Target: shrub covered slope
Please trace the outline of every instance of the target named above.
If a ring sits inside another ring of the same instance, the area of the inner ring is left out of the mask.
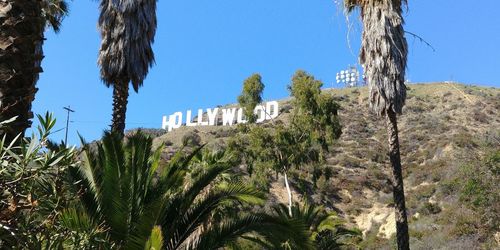
[[[497,248],[500,241],[500,190],[498,186],[500,166],[500,90],[496,88],[475,87],[452,83],[409,84],[407,103],[399,120],[401,149],[405,180],[405,188],[410,224],[411,245],[413,249],[424,249],[437,248],[454,249]],[[290,179],[296,201],[307,199],[337,212],[350,224],[359,228],[365,236],[361,246],[368,249],[391,248],[395,246],[394,236],[395,230],[391,191],[389,182],[390,172],[388,164],[386,136],[383,121],[368,112],[367,87],[327,90],[341,106],[340,114],[343,131],[341,138],[332,146],[328,155],[323,163],[292,170]],[[209,147],[224,147],[228,139],[236,133],[237,127],[186,127],[158,136],[154,145],[167,144],[163,157],[167,158],[188,141],[198,143],[208,143]],[[259,183],[270,192],[269,206],[279,202],[286,203],[286,193],[281,176],[262,170],[247,178],[254,183]],[[281,113],[277,120],[287,123],[290,112],[290,100],[281,100],[280,105]],[[261,126],[273,126],[272,122]],[[161,134],[159,130],[152,134]]]

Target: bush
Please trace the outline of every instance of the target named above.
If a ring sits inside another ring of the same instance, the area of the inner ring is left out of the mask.
[[[20,138],[20,146],[15,146],[9,142],[5,141],[5,136],[0,142],[0,191],[0,248],[29,249],[42,249],[54,247],[71,237],[71,232],[66,231],[59,221],[59,217],[65,205],[75,198],[67,193],[67,168],[78,163],[76,156],[76,150],[50,142],[48,137],[56,122],[52,115],[48,113],[44,117],[38,116],[40,123],[38,130],[38,135],[34,135],[30,138]],[[9,126],[4,121],[0,126]]]
[[[215,137],[216,138],[225,138],[230,137],[236,134],[237,131],[233,129],[226,129],[222,128],[216,132]]]
[[[434,214],[440,213],[441,212],[441,208],[438,204],[429,202],[425,202],[419,210],[419,212],[425,215]]]
[[[436,190],[436,186],[431,184],[432,185],[428,185],[420,186],[416,191],[416,195],[419,200],[423,199],[427,199],[429,198],[434,194]]]
[[[461,212],[455,214],[456,216],[454,219],[455,222],[452,230],[452,234],[455,235],[461,236],[466,235],[470,235],[476,233],[478,228],[478,221],[477,217],[474,213],[469,210],[463,209],[461,209]]]
[[[441,182],[441,192],[445,195],[451,195],[456,193],[460,187],[460,184],[458,179],[456,178],[452,178],[454,179],[448,179]]]
[[[316,183],[316,187],[318,188],[321,193],[327,193],[328,191],[329,186],[329,182],[328,181],[324,175],[321,175],[318,179]]]
[[[475,109],[472,114],[472,118],[476,121],[481,123],[485,123],[485,124],[489,123],[489,117],[484,113],[481,110]]]
[[[182,138],[182,145],[185,146],[195,147],[200,146],[201,142],[201,138],[197,133],[193,131],[188,131]]]
[[[487,194],[485,188],[481,182],[481,180],[477,179],[473,177],[473,178],[470,179],[466,181],[460,194],[460,200],[468,202],[477,207],[480,206],[485,205],[487,200]]]
[[[460,147],[461,148],[475,148],[478,146],[477,143],[473,140],[473,136],[470,134],[464,131],[461,131],[461,132],[455,135],[454,135],[452,139],[456,146]]]
[[[483,239],[490,239],[497,231],[500,224],[500,189],[498,185],[500,179],[498,174],[499,156],[499,150],[492,150],[487,148],[486,153],[484,157],[474,155],[460,168],[455,177],[456,182],[452,182],[449,186],[458,191],[458,200],[466,209],[461,209],[468,212],[460,214],[458,212],[459,217],[451,221],[456,221],[454,231],[457,235],[477,234]]]

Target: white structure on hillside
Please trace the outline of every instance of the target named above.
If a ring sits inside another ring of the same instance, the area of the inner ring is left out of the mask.
[[[225,126],[231,126],[235,124],[245,123],[249,122],[245,118],[243,109],[235,107],[229,108],[217,108],[202,110],[204,109],[198,109],[196,117],[191,110],[187,110],[185,115],[181,112],[175,112],[174,114],[167,116],[163,116],[162,123],[162,129],[165,129],[169,131],[179,128],[184,125],[187,126],[216,126],[220,125]],[[256,123],[261,123],[267,120],[271,120],[279,116],[279,103],[276,101],[271,101],[260,105],[257,105],[254,110],[254,114],[257,116]]]
[[[360,74],[356,66],[349,66],[347,70],[341,70],[340,72],[336,74],[336,80],[338,84],[341,83],[345,85],[347,87],[354,87],[362,85],[364,85],[364,81],[360,81]],[[363,78],[364,80],[364,75]]]

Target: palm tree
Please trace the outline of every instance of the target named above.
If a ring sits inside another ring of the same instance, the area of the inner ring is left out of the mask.
[[[212,154],[200,154],[200,148],[187,156],[178,153],[166,166],[160,166],[161,147],[151,152],[152,140],[139,133],[128,138],[126,144],[122,140],[122,135],[106,133],[102,141],[93,149],[85,145],[83,167],[71,169],[84,212],[79,214],[77,208],[69,211],[61,216],[70,230],[85,232],[99,232],[101,240],[95,242],[110,242],[115,247],[140,249],[154,242],[161,243],[163,249],[216,249],[231,244],[237,239],[259,240],[264,243],[290,240],[299,247],[307,249],[309,242],[303,226],[300,222],[286,220],[261,213],[251,214],[238,210],[239,214],[223,212],[225,208],[234,208],[241,204],[261,204],[264,200],[263,194],[239,182],[221,180],[221,176],[230,173],[233,161],[229,155],[223,152]],[[105,228],[105,230],[95,230],[95,228]]]
[[[406,98],[406,87],[404,83],[408,49],[403,26],[404,22],[402,14],[402,6],[407,4],[407,0],[345,0],[345,6],[349,12],[359,6],[363,25],[362,44],[360,54],[360,61],[363,66],[370,90],[370,104],[373,110],[380,116],[385,116],[388,135],[390,161],[393,170],[392,181],[397,233],[398,249],[409,249],[409,239],[401,163],[399,145],[397,122],[397,114],[401,114]]]
[[[128,99],[129,82],[131,82],[133,87],[136,92],[141,87],[150,67],[154,62],[154,54],[152,48],[157,24],[156,15],[156,0],[101,0],[100,7],[100,15],[98,23],[102,39],[99,55],[98,63],[101,68],[101,77],[104,83],[108,87],[113,86],[113,106],[112,131],[123,135],[125,127],[125,122]]]
[[[339,218],[335,212],[327,212],[323,206],[316,206],[305,201],[303,205],[297,203],[293,204],[291,216],[289,213],[288,207],[282,204],[277,205],[273,209],[277,216],[289,219],[296,219],[303,222],[308,228],[309,239],[314,242],[316,249],[325,250],[341,249],[342,246],[353,245],[355,240],[359,239],[361,232],[356,229],[348,229],[344,226],[344,222]]]
[[[46,0],[42,1],[24,0],[7,0],[0,3],[0,22],[1,26],[0,39],[0,120],[6,120],[17,116],[15,121],[2,128],[1,134],[6,134],[7,141],[10,141],[20,134],[22,138],[26,129],[30,127],[32,115],[31,106],[37,91],[36,84],[40,72],[42,72],[41,63],[44,56],[42,49],[45,27],[51,27],[55,32],[59,31],[61,22],[67,13],[67,4],[61,0]]]

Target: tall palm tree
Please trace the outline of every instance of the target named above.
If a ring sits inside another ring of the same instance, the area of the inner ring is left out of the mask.
[[[392,181],[397,233],[398,249],[409,249],[409,238],[401,162],[400,155],[397,122],[397,114],[401,114],[406,98],[406,87],[404,83],[408,49],[403,26],[404,22],[402,14],[402,7],[407,4],[407,0],[345,0],[345,7],[350,11],[357,7],[361,10],[360,14],[363,25],[362,42],[360,54],[360,61],[363,66],[370,90],[370,103],[373,110],[380,116],[385,116],[388,135],[390,162],[393,170]]]
[[[18,116],[15,121],[2,128],[1,134],[5,134],[8,142],[20,134],[23,138],[25,130],[31,126],[31,119],[33,115],[31,111],[31,106],[37,91],[36,84],[40,72],[42,72],[41,63],[44,56],[42,49],[45,27],[51,27],[58,32],[62,20],[67,13],[67,4],[60,0],[46,0],[42,1],[32,0],[8,0],[0,2],[0,120],[6,120]]]
[[[108,87],[113,86],[113,104],[112,131],[120,134],[124,134],[126,113],[128,100],[129,82],[131,82],[134,90],[137,92],[142,85],[150,67],[154,62],[154,54],[152,48],[157,25],[156,12],[156,0],[101,0],[100,7],[100,15],[98,23],[102,38],[98,62],[101,68],[101,77],[104,83]]]
[[[85,232],[99,232],[102,236],[100,242],[112,242],[114,247],[129,249],[139,249],[149,245],[153,238],[162,243],[162,249],[216,249],[231,244],[238,239],[258,239],[262,242],[279,242],[290,240],[303,250],[310,246],[304,226],[298,221],[290,221],[260,213],[252,214],[236,211],[240,213],[224,213],[224,208],[234,208],[241,204],[254,204],[263,202],[263,194],[239,182],[221,181],[221,175],[230,173],[233,161],[226,153],[208,154],[200,154],[200,148],[188,156],[176,155],[167,166],[160,166],[161,147],[151,152],[152,140],[140,134],[133,135],[124,143],[121,135],[107,133],[95,149],[85,146],[83,167],[70,169],[85,212],[78,213],[76,208],[61,216],[68,229]],[[97,227],[106,228],[105,233],[101,230],[92,230]],[[197,169],[193,164],[199,164]],[[196,156],[198,160],[192,160]]]

